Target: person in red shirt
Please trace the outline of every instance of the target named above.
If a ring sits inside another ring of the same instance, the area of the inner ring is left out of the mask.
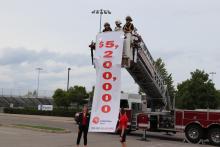
[[[121,108],[120,114],[119,117],[119,124],[118,129],[120,133],[120,141],[122,145],[122,147],[126,147],[126,132],[127,126],[128,118],[124,109],[125,108]]]
[[[78,132],[77,143],[77,147],[79,147],[80,142],[82,134],[83,132],[84,142],[84,147],[88,146],[87,145],[87,136],[88,132],[89,124],[90,115],[89,115],[87,106],[86,105],[83,107],[83,111],[79,114],[78,122],[77,122],[79,127]]]

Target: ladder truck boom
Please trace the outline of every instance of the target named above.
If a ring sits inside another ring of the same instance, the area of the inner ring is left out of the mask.
[[[133,49],[136,56],[136,61],[132,60],[130,66],[126,68],[135,81],[141,88],[146,94],[148,98],[148,102],[150,102],[152,111],[156,109],[161,109],[165,107],[166,106],[169,110],[170,108],[170,99],[167,87],[164,83],[164,81],[154,64],[154,61],[147,47],[143,41],[141,38],[141,40]]]
[[[135,81],[144,92],[146,95],[148,103],[150,103],[151,110],[154,111],[158,110],[161,111],[165,108],[169,111],[171,107],[169,93],[167,87],[164,83],[164,81],[162,77],[158,71],[155,66],[154,61],[147,47],[139,34],[125,33],[125,37],[124,41],[123,52],[129,54],[127,57],[129,58],[128,62],[129,62],[127,66],[124,66],[129,73]],[[92,62],[93,64],[93,50],[95,50],[95,46],[96,46],[94,42],[92,42],[89,47],[91,48],[91,52]],[[135,37],[139,39],[135,40]],[[124,55],[123,54],[122,61],[124,57]],[[127,38],[132,38],[130,39],[125,39]],[[104,32],[107,33],[109,32]]]

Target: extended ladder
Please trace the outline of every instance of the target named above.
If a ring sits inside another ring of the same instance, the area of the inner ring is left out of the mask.
[[[167,87],[164,83],[164,81],[154,65],[154,61],[150,53],[142,39],[141,39],[138,44],[134,45],[133,46],[133,52],[134,52],[133,56],[137,56],[136,57],[135,61],[131,60],[130,66],[126,68],[135,81],[146,94],[148,103],[150,102],[150,106],[153,112],[156,108],[161,110],[165,107],[169,109],[170,109],[170,98],[168,92]]]

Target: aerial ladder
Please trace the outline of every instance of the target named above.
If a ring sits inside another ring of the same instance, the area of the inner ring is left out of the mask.
[[[130,60],[130,65],[125,69],[128,71],[135,81],[144,92],[145,93],[147,98],[147,102],[151,104],[150,105],[151,111],[161,111],[165,109],[169,110],[171,109],[170,98],[168,90],[162,77],[155,66],[155,62],[141,36],[138,35],[138,39],[135,41],[134,39],[131,44],[131,49],[130,49],[133,53],[132,57],[134,58]]]
[[[170,98],[168,90],[162,77],[155,66],[155,62],[143,40],[139,34],[135,33],[136,34],[130,34],[133,39],[129,40],[125,37],[124,42],[124,50],[128,50],[131,52],[132,56],[129,60],[129,62],[128,66],[124,66],[126,69],[130,74],[135,81],[144,92],[146,94],[147,102],[150,106],[152,112],[158,111],[169,110],[171,109]],[[89,47],[91,48],[92,64],[93,62],[93,51],[95,48],[95,44],[96,43],[92,42]],[[130,45],[125,45],[125,44],[129,44]],[[128,47],[130,48],[125,48]]]

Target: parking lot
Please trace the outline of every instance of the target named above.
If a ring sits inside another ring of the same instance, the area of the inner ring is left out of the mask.
[[[75,145],[77,133],[77,127],[73,119],[73,118],[58,117],[36,116],[23,115],[5,114],[0,113],[0,124],[2,124],[0,127],[0,139],[1,147],[74,147]],[[153,133],[147,132],[147,141],[140,141],[142,135],[140,131],[137,131],[128,136],[127,141],[127,147],[165,147],[163,146],[171,147],[205,147],[210,145],[193,144],[185,143],[183,142],[184,136],[183,134],[179,133],[175,135],[168,135],[164,133]],[[119,137],[118,135],[106,133],[89,133],[88,138],[88,147],[120,147]],[[70,133],[49,133],[43,132],[24,129],[10,127],[11,124],[22,124],[43,125],[53,127],[65,128],[71,131]]]

